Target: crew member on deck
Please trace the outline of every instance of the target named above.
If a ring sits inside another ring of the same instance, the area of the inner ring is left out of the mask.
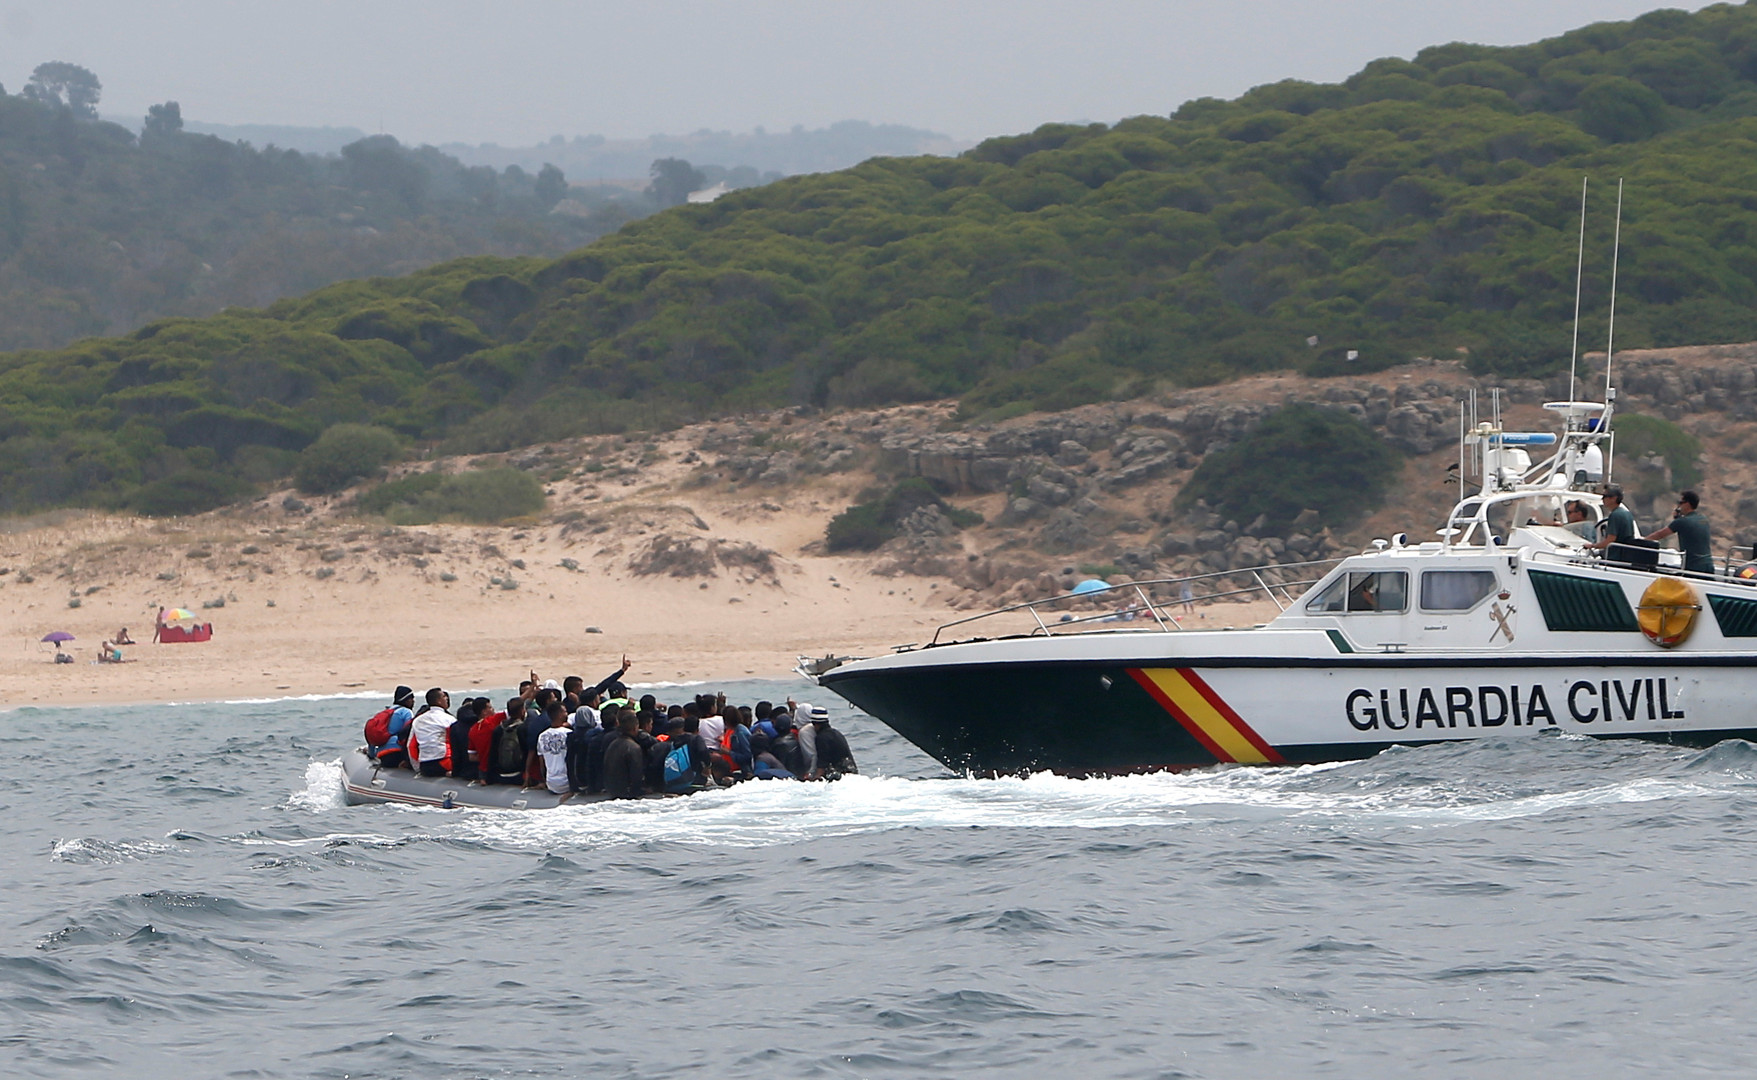
[[[1613,544],[1626,544],[1636,538],[1637,534],[1633,515],[1623,504],[1623,492],[1619,485],[1607,484],[1601,490],[1602,503],[1607,513],[1600,523],[1601,539],[1586,546],[1591,549],[1606,550]]]
[[[1672,522],[1648,535],[1647,539],[1657,541],[1673,535],[1677,536],[1680,550],[1683,554],[1683,569],[1689,573],[1712,574],[1714,569],[1710,548],[1710,535],[1708,523],[1699,512],[1699,496],[1695,491],[1687,490],[1681,493]]]

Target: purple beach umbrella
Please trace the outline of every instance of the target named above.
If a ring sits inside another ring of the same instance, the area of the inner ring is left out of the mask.
[[[60,643],[75,640],[75,636],[68,632],[59,630],[50,633],[40,640],[44,642]]]

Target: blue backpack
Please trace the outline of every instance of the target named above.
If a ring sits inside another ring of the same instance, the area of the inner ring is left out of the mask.
[[[666,791],[674,793],[686,792],[692,788],[694,779],[691,756],[687,743],[680,743],[666,755],[664,762],[663,778]]]

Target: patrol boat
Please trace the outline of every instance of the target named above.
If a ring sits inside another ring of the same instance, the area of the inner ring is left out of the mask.
[[[1244,630],[1186,630],[1163,599],[1172,581],[1129,583],[1092,597],[1060,596],[1007,607],[942,626],[929,642],[875,658],[802,660],[799,671],[886,724],[951,769],[981,774],[1050,770],[1079,775],[1246,764],[1310,763],[1362,758],[1396,745],[1563,732],[1704,746],[1727,738],[1757,739],[1757,586],[1718,558],[1714,575],[1684,573],[1675,552],[1617,544],[1602,555],[1563,522],[1565,504],[1578,501],[1592,523],[1605,516],[1598,487],[1614,457],[1609,421],[1615,399],[1607,379],[1606,402],[1547,402],[1560,433],[1503,431],[1497,392],[1489,418],[1478,420],[1475,395],[1460,405],[1459,471],[1462,497],[1433,541],[1415,542],[1399,533],[1339,561],[1202,575],[1212,580],[1245,578],[1251,592],[1269,595],[1282,610],[1270,623]]]

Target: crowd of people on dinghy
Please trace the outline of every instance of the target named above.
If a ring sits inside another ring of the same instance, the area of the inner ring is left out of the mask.
[[[453,713],[450,693],[435,686],[419,702],[410,686],[397,686],[391,702],[365,724],[366,751],[383,768],[408,768],[424,776],[545,789],[560,795],[632,799],[655,793],[684,794],[752,779],[831,780],[859,771],[845,736],[830,724],[827,709],[792,702],[731,706],[723,694],[699,694],[681,703],[665,704],[649,693],[634,700],[623,680],[631,664],[626,657],[618,670],[589,688],[579,676],[540,682],[535,671],[499,709],[488,697],[466,698]]]

